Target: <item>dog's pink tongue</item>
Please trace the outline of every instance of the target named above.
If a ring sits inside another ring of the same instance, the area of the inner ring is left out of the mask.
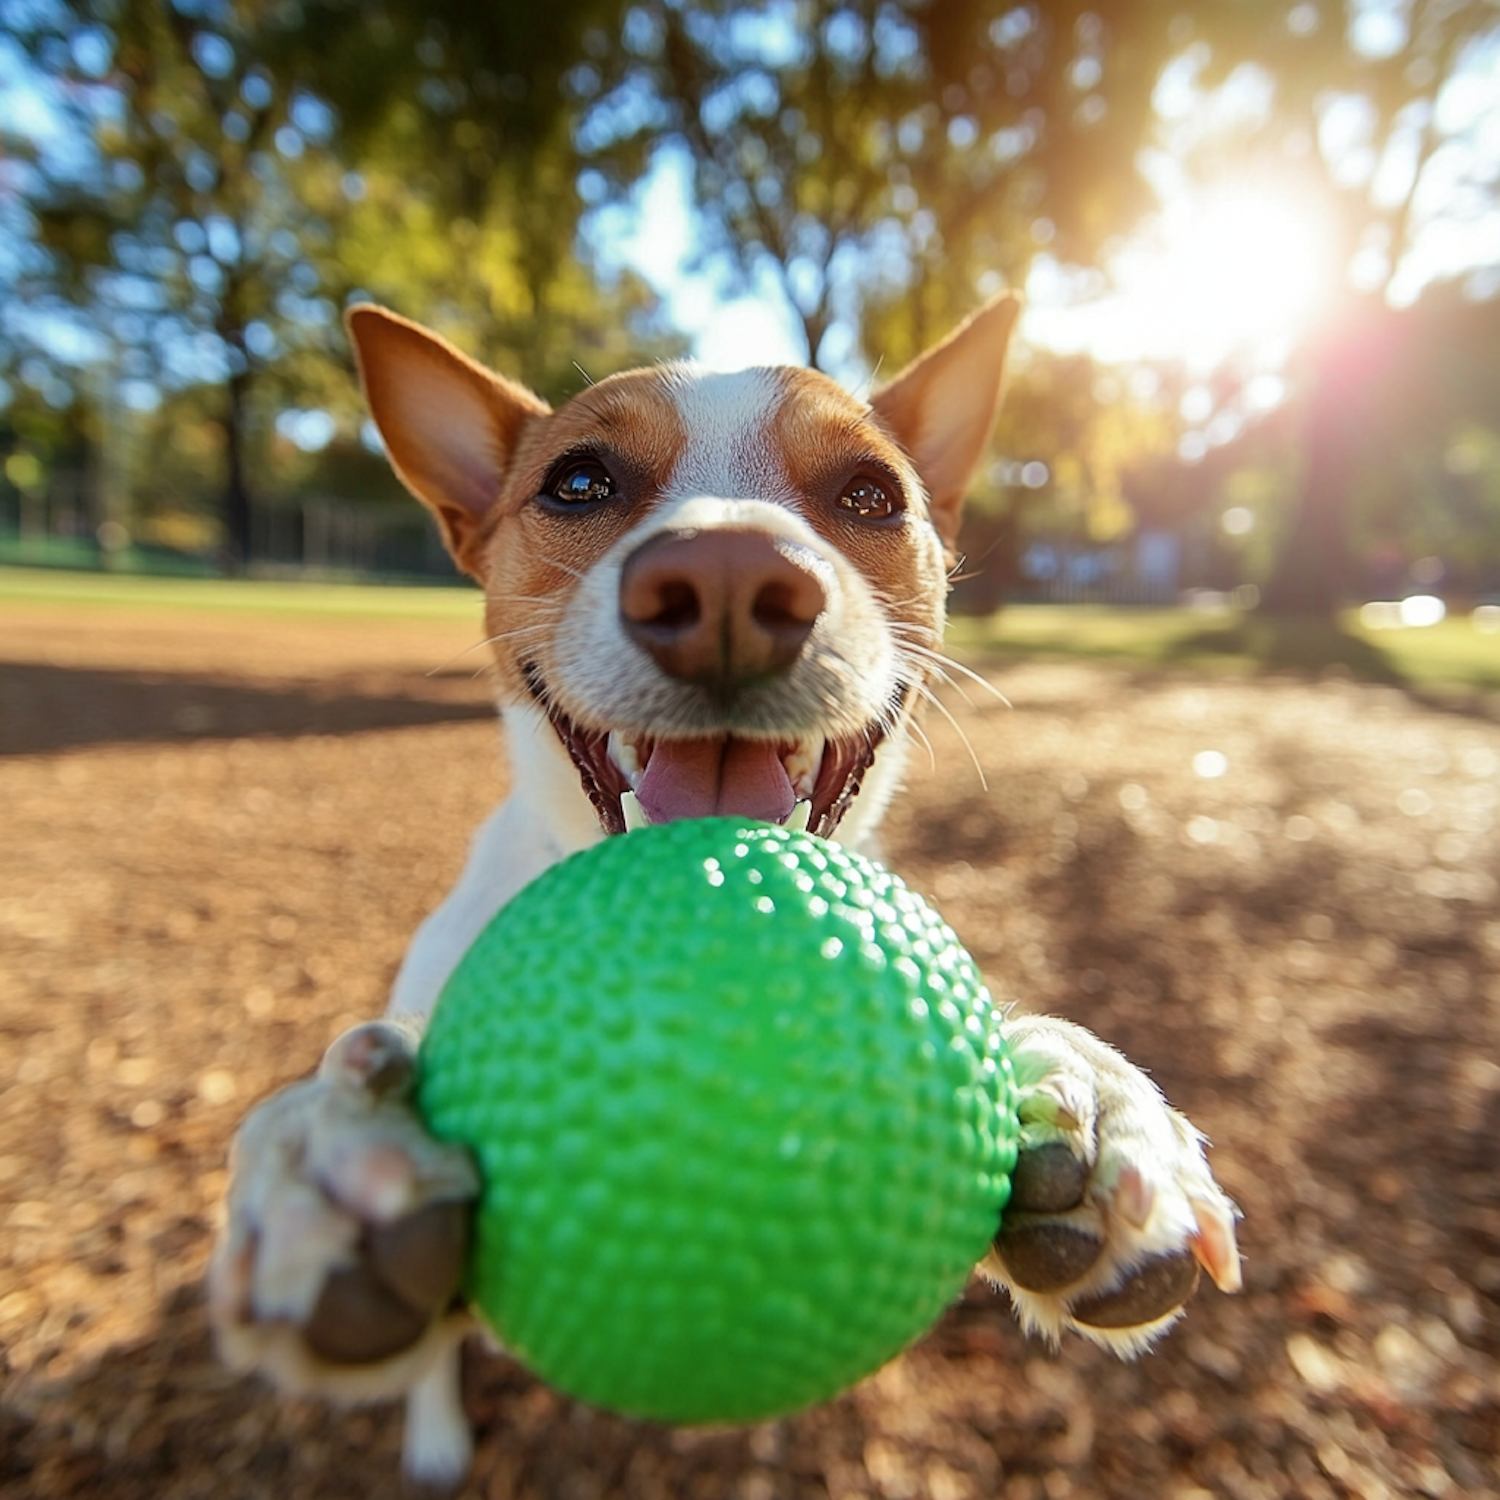
[[[729,738],[664,741],[656,743],[635,793],[647,817],[652,824],[712,815],[739,816],[780,823],[793,809],[796,798],[789,778],[772,743]]]

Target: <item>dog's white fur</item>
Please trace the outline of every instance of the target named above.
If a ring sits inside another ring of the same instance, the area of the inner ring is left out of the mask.
[[[497,910],[550,864],[606,835],[551,715],[660,739],[728,732],[753,739],[854,738],[878,723],[886,737],[836,835],[866,852],[903,772],[911,707],[891,708],[928,675],[919,645],[935,646],[960,492],[990,424],[1013,307],[998,303],[892,386],[895,396],[872,411],[849,399],[838,415],[910,501],[900,537],[839,544],[845,519],[822,516],[803,478],[820,460],[786,423],[831,396],[778,370],[714,376],[672,366],[582,412],[553,418],[537,399],[476,367],[412,325],[368,309],[355,317],[366,389],[399,473],[437,513],[456,557],[485,583],[494,635],[523,641],[546,660],[546,697],[524,690],[518,651],[499,643],[501,707],[515,790],[478,832],[457,887],[419,929],[394,988],[389,1015],[398,1023],[375,1047],[409,1047],[454,965]],[[211,1272],[211,1300],[222,1347],[231,1361],[270,1372],[285,1386],[357,1398],[409,1393],[405,1467],[419,1479],[455,1479],[467,1465],[471,1441],[458,1398],[456,1348],[468,1320],[443,1314],[411,1350],[371,1367],[328,1366],[310,1353],[297,1334],[317,1299],[323,1270],[349,1263],[360,1223],[386,1223],[429,1199],[473,1191],[464,1163],[426,1137],[401,1098],[369,1087],[369,1030],[336,1042],[316,1079],[279,1094],[250,1117],[237,1139],[228,1223]],[[1067,1325],[1121,1352],[1136,1352],[1178,1315],[1174,1309],[1138,1328],[1100,1329],[1075,1324],[1068,1309],[1123,1282],[1143,1260],[1190,1246],[1224,1288],[1238,1285],[1232,1209],[1207,1171],[1201,1139],[1144,1077],[1104,1044],[1063,1021],[1015,1017],[1006,1024],[1023,1091],[1023,1145],[1061,1140],[1091,1171],[1086,1199],[1072,1216],[1108,1247],[1085,1278],[1055,1295],[1024,1291],[994,1255],[983,1269],[1007,1285],[1028,1328],[1054,1340]],[[826,599],[805,651],[768,700],[740,709],[710,708],[663,674],[620,630],[621,574],[627,559],[651,538],[725,528],[768,535],[816,571]],[[588,433],[616,433],[630,405],[636,468],[655,462],[647,502],[609,537],[552,564],[550,593],[523,595],[516,580],[534,576],[502,553],[524,530],[527,489]]]

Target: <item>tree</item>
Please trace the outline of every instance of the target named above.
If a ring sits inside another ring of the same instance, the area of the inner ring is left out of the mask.
[[[1106,26],[1097,7],[1076,3],[998,8],[981,0],[852,0],[836,5],[797,0],[763,6],[644,0],[629,11],[615,51],[604,61],[579,129],[580,148],[619,195],[637,179],[643,156],[664,146],[690,153],[706,251],[732,261],[746,283],[770,276],[799,316],[811,360],[847,367],[861,340],[896,367],[972,307],[977,292],[1020,282],[1039,243],[1072,257],[1096,251],[1103,237],[1145,207],[1148,194],[1131,161],[1149,117],[1156,53],[1110,40],[1160,23],[1161,7],[1148,0],[1123,0]]]
[[[1412,280],[1415,248],[1430,218],[1495,201],[1494,152],[1463,152],[1443,114],[1444,92],[1500,27],[1493,0],[1415,0],[1407,8],[1334,0],[1265,7],[1240,0],[1130,0],[1107,7],[1062,2],[998,6],[973,0],[684,5],[674,0],[644,0],[631,11],[580,126],[579,140],[617,194],[628,190],[645,152],[667,146],[690,154],[706,254],[733,263],[746,284],[774,283],[799,317],[811,358],[841,368],[905,359],[991,288],[1022,283],[1039,253],[1084,282],[1153,202],[1146,176],[1168,155],[1178,176],[1264,171],[1270,181],[1302,175],[1335,209],[1342,231],[1338,258],[1358,279],[1306,341],[1295,374],[1303,396],[1302,493],[1265,598],[1272,608],[1331,610],[1347,580],[1351,462],[1376,415],[1361,391],[1382,355],[1380,310]],[[1216,127],[1215,91],[1225,84],[1262,100],[1227,132]],[[1161,114],[1167,82],[1190,101],[1176,119]]]
[[[1495,209],[1500,177],[1494,154],[1481,145],[1485,118],[1494,123],[1494,90],[1485,90],[1482,57],[1500,45],[1500,14],[1491,0],[1417,0],[1405,7],[1374,6],[1358,0],[1323,0],[1282,9],[1216,1],[1184,8],[1176,63],[1180,117],[1160,132],[1179,164],[1202,180],[1234,175],[1299,184],[1328,214],[1341,281],[1294,355],[1291,371],[1298,393],[1297,496],[1262,597],[1262,608],[1278,613],[1330,616],[1358,584],[1351,549],[1355,500],[1369,451],[1414,409],[1394,396],[1420,397],[1401,376],[1415,356],[1431,354],[1419,337],[1428,324],[1412,307],[1423,281],[1456,274],[1429,254],[1432,230]],[[1243,94],[1261,96],[1228,132],[1201,126],[1216,115],[1214,97],[1237,84]],[[1455,85],[1467,72],[1480,97],[1467,109]]]
[[[296,36],[272,64],[290,85],[309,90],[335,110],[342,149],[359,168],[365,191],[346,217],[339,251],[350,285],[408,308],[478,355],[504,350],[506,370],[548,396],[570,394],[579,384],[578,365],[594,377],[619,367],[631,354],[629,319],[648,301],[643,282],[628,277],[618,286],[601,289],[574,248],[582,202],[572,133],[579,105],[597,71],[591,57],[607,49],[626,9],[625,0],[562,0],[546,6],[479,5],[457,0],[305,0]]]
[[[223,387],[224,547],[230,567],[243,566],[251,539],[248,458],[251,386],[256,374],[287,347],[328,344],[336,313],[311,252],[328,238],[327,212],[339,181],[328,163],[305,155],[327,141],[333,122],[315,99],[280,92],[259,57],[274,45],[283,11],[248,4],[215,6],[210,20],[195,7],[150,3],[116,6],[101,3],[45,9],[25,36],[73,138],[82,169],[68,178],[47,174],[28,202],[50,260],[56,286],[96,329],[95,364],[113,373],[126,402],[154,404],[158,391],[207,382]]]
[[[572,0],[530,15],[512,7],[465,7],[454,0],[366,5],[319,0],[293,8],[237,0],[81,0],[19,10],[18,35],[71,149],[52,158],[34,148],[13,212],[29,221],[40,250],[24,271],[50,299],[50,328],[75,327],[73,358],[53,362],[44,373],[61,400],[75,400],[80,363],[109,371],[115,396],[152,405],[166,391],[207,383],[221,389],[225,564],[242,568],[250,552],[251,446],[264,443],[271,409],[309,401],[349,418],[355,406],[338,310],[355,295],[386,298],[438,323],[478,354],[508,344],[515,373],[547,390],[577,383],[573,360],[585,357],[596,372],[623,359],[623,339],[579,341],[579,328],[609,329],[642,294],[630,283],[603,297],[569,253],[580,208],[568,146],[569,97],[561,79],[579,54],[584,21],[608,6]]]

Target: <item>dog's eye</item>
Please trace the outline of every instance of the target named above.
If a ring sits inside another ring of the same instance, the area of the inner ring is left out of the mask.
[[[594,505],[613,497],[616,492],[615,482],[603,464],[593,459],[572,459],[559,466],[548,478],[543,487],[543,496],[565,507],[580,507]]]
[[[903,508],[899,494],[889,482],[866,474],[857,476],[846,485],[838,499],[839,506],[863,520],[880,520],[894,518]]]

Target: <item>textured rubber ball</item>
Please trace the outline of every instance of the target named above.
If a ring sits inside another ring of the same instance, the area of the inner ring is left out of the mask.
[[[502,910],[468,952],[441,996],[420,1054],[419,1104],[431,1131],[473,1150],[483,1182],[466,1292],[509,1350],[559,1390],[618,1412],[680,1423],[759,1420],[834,1396],[916,1339],[958,1294],[998,1228],[1016,1152],[1015,1086],[993,1005],[972,960],[936,913],[883,867],[809,835],[731,819],[679,821],[612,838],[552,868]]]

